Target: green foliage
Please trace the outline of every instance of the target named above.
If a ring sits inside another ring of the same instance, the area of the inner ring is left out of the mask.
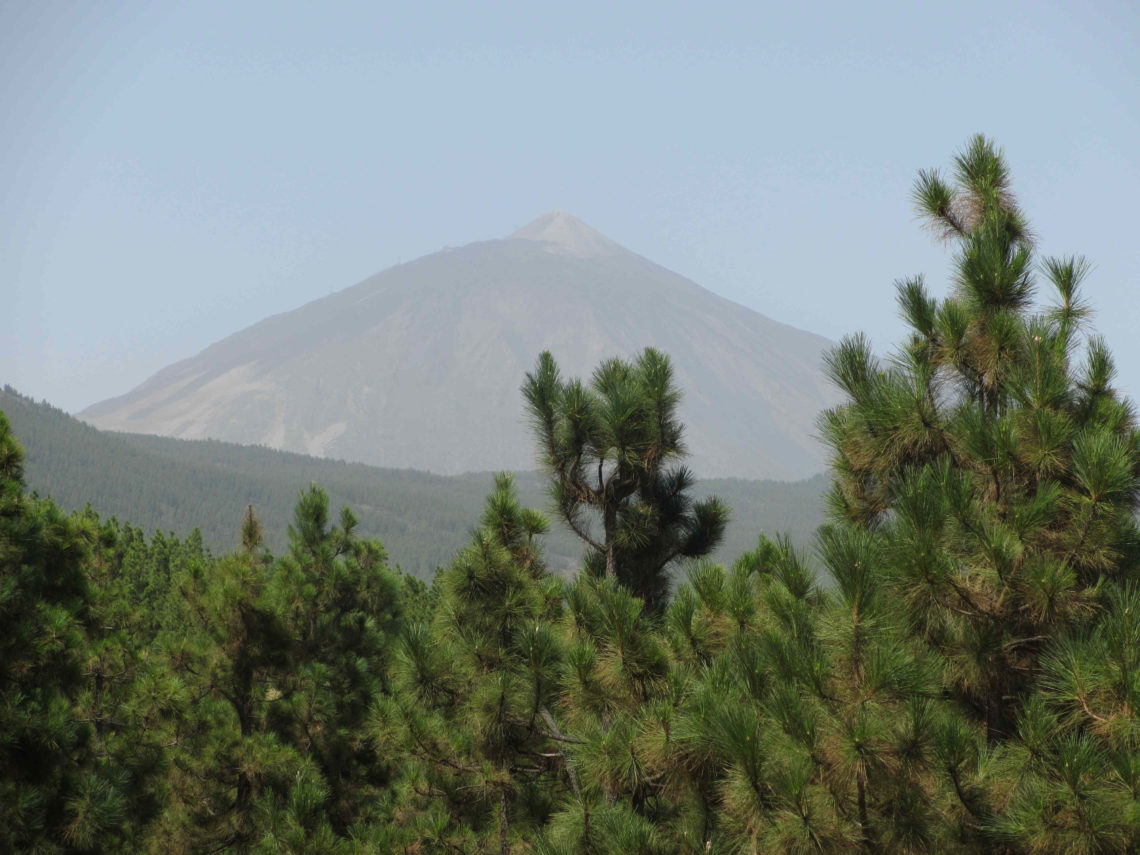
[[[670,359],[658,351],[648,347],[632,362],[612,358],[598,365],[588,386],[576,379],[564,381],[550,352],[543,353],[521,389],[541,452],[541,462],[550,479],[550,493],[564,522],[589,547],[585,567],[595,574],[617,579],[655,610],[662,610],[668,595],[670,565],[679,559],[708,555],[722,540],[728,519],[727,509],[715,496],[695,502],[690,495],[694,477],[683,467],[668,468],[684,455],[683,427],[676,415],[681,392],[675,387]],[[587,512],[599,517],[601,533],[592,532]]]
[[[87,547],[83,530],[51,504],[24,495],[22,451],[0,413],[0,624],[4,629],[0,636],[0,804],[6,805],[0,829],[0,846],[8,851],[47,850],[71,845],[86,848],[111,839],[124,819],[125,803],[115,784],[114,770],[100,767],[92,750],[92,727],[78,720],[74,706],[83,684],[84,636],[89,614],[90,594],[83,568]]]
[[[1089,312],[1079,288],[1090,266],[1078,258],[1035,260],[1027,222],[1012,197],[1005,160],[990,142],[978,136],[957,159],[952,182],[933,172],[920,174],[914,197],[935,231],[956,247],[952,294],[941,301],[928,297],[920,279],[899,285],[899,304],[912,334],[886,367],[879,365],[862,339],[847,339],[829,359],[830,376],[848,393],[849,403],[824,415],[821,425],[835,452],[836,479],[830,500],[833,517],[879,544],[874,571],[909,636],[935,655],[952,722],[933,743],[952,779],[965,841],[1029,851],[1123,851],[1136,845],[1134,795],[1113,769],[1130,767],[1135,747],[1114,743],[1089,714],[1090,649],[1116,621],[1136,570],[1136,507],[1140,442],[1130,405],[1111,391],[1112,364],[1102,343],[1083,334]],[[1037,270],[1056,294],[1053,305],[1034,312]]]
[[[82,511],[88,504],[103,516],[127,520],[144,531],[186,537],[193,528],[200,529],[205,546],[221,555],[242,544],[235,523],[252,504],[261,520],[266,547],[279,555],[289,547],[287,530],[298,491],[315,482],[328,490],[333,506],[350,506],[358,516],[361,536],[381,538],[393,564],[427,582],[465,545],[472,522],[478,517],[486,492],[486,473],[447,477],[409,470],[385,469],[214,441],[194,441],[97,431],[47,404],[33,402],[8,387],[0,389],[0,406],[25,444],[28,487],[50,496],[65,510]],[[790,483],[733,479],[702,479],[691,490],[695,500],[717,495],[734,510],[721,547],[713,555],[726,562],[750,548],[758,531],[808,538],[823,519],[824,475],[806,481]],[[578,568],[582,542],[557,519],[546,537],[546,558],[553,572],[567,574]],[[534,471],[514,474],[521,500],[529,506],[546,505],[546,478]]]
[[[409,833],[408,841],[426,845],[430,839],[468,840],[509,853],[517,835],[532,835],[552,809],[551,798],[559,776],[559,731],[549,709],[557,694],[561,644],[551,625],[557,613],[559,583],[547,573],[536,538],[547,529],[544,517],[519,505],[511,477],[500,475],[471,543],[437,579],[439,594],[432,625],[413,624],[405,631],[394,668],[395,692],[377,704],[372,721],[377,740],[392,753],[412,759],[405,772],[416,794],[407,809],[423,823]],[[452,823],[440,828],[434,820],[441,805],[446,805]]]
[[[92,515],[66,518],[53,503],[24,494],[21,450],[0,413],[0,624],[5,630],[0,635],[0,803],[4,806],[0,828],[0,847],[7,851],[110,851],[137,847],[160,802],[153,791],[164,771],[164,756],[149,725],[152,713],[177,694],[147,667],[130,632],[142,622],[128,604],[134,591],[114,553],[116,530],[101,526]]]
[[[361,540],[355,535],[356,519],[348,508],[342,509],[339,526],[328,526],[328,495],[315,486],[301,495],[290,530],[291,552],[274,566],[271,588],[274,614],[283,620],[288,637],[289,667],[280,674],[272,691],[279,696],[269,710],[269,726],[281,741],[316,761],[328,790],[324,801],[332,827],[340,834],[370,815],[370,802],[386,785],[389,769],[361,734],[372,700],[385,691],[392,641],[401,626],[402,614],[397,578],[386,568],[384,548],[377,541]]]
[[[727,569],[706,556],[724,521],[719,503],[691,499],[691,476],[676,466],[681,434],[667,360],[654,352],[601,366],[589,385],[561,379],[547,354],[525,388],[561,514],[594,545],[573,580],[549,572],[547,519],[529,508],[515,478],[498,475],[476,528],[431,585],[387,569],[385,551],[347,508],[334,518],[327,493],[313,485],[297,494],[285,552],[274,559],[248,500],[229,520],[241,547],[215,559],[196,529],[182,539],[59,508],[24,491],[21,451],[0,415],[0,849],[39,852],[345,852],[698,855],[702,853],[1122,853],[1140,850],[1140,537],[1137,530],[1140,443],[1130,406],[1115,394],[1107,348],[1083,329],[1090,312],[1079,288],[1089,266],[1076,258],[1038,261],[999,151],[979,137],[957,159],[952,179],[922,172],[914,196],[936,233],[956,248],[951,294],[938,300],[915,278],[897,286],[910,337],[884,362],[856,335],[829,357],[829,371],[849,399],[821,418],[836,461],[829,520],[807,550],[762,536]],[[1038,276],[1057,292],[1054,306],[1034,308]],[[681,566],[685,576],[669,599],[668,582]]]

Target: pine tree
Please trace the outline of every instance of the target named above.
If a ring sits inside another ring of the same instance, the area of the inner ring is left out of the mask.
[[[92,748],[103,764],[118,771],[118,787],[125,800],[125,820],[117,847],[123,851],[141,851],[152,831],[152,825],[161,814],[168,798],[169,744],[189,698],[184,685],[171,670],[155,639],[173,613],[170,566],[181,569],[186,562],[206,562],[200,540],[189,539],[186,543],[155,538],[162,561],[159,568],[141,531],[120,527],[116,521],[101,522],[90,508],[74,520],[85,528],[93,546],[84,564],[91,594],[90,614],[83,663],[84,686],[76,701],[78,716],[93,727]]]
[[[572,791],[563,809],[552,818],[543,842],[544,851],[566,853],[637,853],[643,855],[659,852],[676,830],[680,814],[666,777],[651,766],[660,749],[658,737],[662,728],[667,727],[684,687],[671,680],[670,659],[657,616],[649,613],[643,601],[613,579],[581,575],[567,592],[562,627],[567,639],[560,704],[568,735],[574,740],[564,749],[575,775]]]
[[[652,611],[662,611],[669,589],[668,569],[677,559],[699,557],[713,551],[723,536],[728,511],[715,497],[697,502],[688,495],[694,480],[688,469],[674,464],[684,456],[683,427],[676,414],[680,398],[668,356],[648,347],[632,363],[619,359],[606,360],[595,370],[589,386],[576,379],[564,381],[550,352],[542,353],[534,372],[528,374],[522,392],[540,448],[542,465],[551,479],[551,492],[562,519],[588,546],[587,570],[616,579],[643,599]],[[600,535],[592,530],[587,513],[600,517]]]
[[[898,283],[898,302],[912,334],[884,367],[861,336],[847,339],[828,359],[828,370],[850,400],[822,418],[837,477],[830,498],[832,516],[842,525],[864,529],[878,544],[875,571],[912,637],[936,656],[953,713],[932,734],[937,762],[953,786],[954,803],[941,814],[971,848],[1041,851],[1125,851],[1136,833],[1121,830],[1136,805],[1135,748],[1108,739],[1087,704],[1110,700],[1089,695],[1088,655],[1119,621],[1118,604],[1136,576],[1139,538],[1135,518],[1140,469],[1140,442],[1131,407],[1112,390],[1113,366],[1104,343],[1084,333],[1089,311],[1079,289],[1090,265],[1078,257],[1036,260],[1029,226],[1011,193],[1007,162],[992,143],[978,136],[957,157],[952,181],[933,171],[920,173],[915,190],[916,205],[938,235],[956,247],[951,295],[940,300],[929,296],[920,277]],[[1038,277],[1052,287],[1054,304],[1034,310]]]
[[[420,844],[435,843],[510,853],[519,837],[531,836],[552,808],[552,795],[565,769],[563,745],[552,708],[558,692],[562,644],[552,625],[559,603],[559,584],[545,570],[538,539],[548,526],[541,514],[521,507],[509,475],[499,475],[471,544],[436,578],[439,595],[432,625],[414,624],[407,628],[395,668],[396,692],[378,704],[374,724],[380,743],[413,758],[408,774],[417,797],[411,800],[420,823],[413,833]],[[438,813],[446,807],[446,822]]]
[[[89,531],[60,512],[53,503],[24,494],[23,455],[4,415],[0,412],[0,627],[0,803],[0,849],[12,852],[82,850],[117,846],[128,806],[122,772],[111,762],[101,762],[93,747],[94,727],[82,717],[77,704],[85,682],[84,668],[92,598],[84,568],[90,546]]]
[[[342,508],[338,525],[329,525],[329,496],[321,489],[313,487],[301,493],[289,531],[290,552],[274,566],[270,598],[288,636],[289,668],[276,676],[271,690],[275,697],[267,712],[267,726],[284,742],[315,763],[328,789],[323,809],[337,835],[348,835],[353,824],[368,821],[373,800],[387,788],[389,769],[362,731],[373,701],[386,690],[391,647],[402,620],[399,583],[386,564],[386,555],[380,542],[357,537],[357,520],[348,508]],[[247,514],[242,537],[248,541],[260,526]]]
[[[847,339],[828,359],[829,372],[851,400],[823,420],[838,477],[831,498],[834,515],[884,533],[895,586],[917,630],[930,644],[948,652],[948,687],[984,720],[991,741],[1011,737],[1023,694],[1033,686],[1044,641],[1094,614],[1101,585],[1130,565],[1122,560],[1135,549],[1136,533],[1132,518],[1140,461],[1131,410],[1111,390],[1112,365],[1102,342],[1090,340],[1084,368],[1072,364],[1086,314],[1078,287],[1089,265],[1079,259],[1046,259],[1039,267],[1056,292],[1057,304],[1040,314],[1030,312],[1035,283],[1032,245],[1026,221],[1012,197],[1005,160],[989,141],[978,136],[957,159],[953,185],[934,172],[921,173],[915,192],[919,207],[939,233],[958,246],[952,295],[940,301],[928,296],[919,278],[899,284],[899,302],[912,335],[887,368],[880,367],[862,338]]]
[[[293,789],[313,781],[314,775],[295,750],[283,745],[266,727],[267,712],[279,696],[278,679],[290,667],[290,634],[272,597],[267,563],[246,551],[192,567],[178,580],[186,609],[183,632],[167,637],[169,668],[186,684],[187,703],[172,733],[171,802],[156,833],[181,843],[178,852],[212,849],[248,852],[269,830],[267,826]]]

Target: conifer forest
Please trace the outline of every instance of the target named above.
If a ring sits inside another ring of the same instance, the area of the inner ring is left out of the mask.
[[[953,259],[948,283],[900,278],[894,296],[909,333],[883,356],[855,332],[827,355],[826,371],[845,399],[817,422],[831,457],[825,521],[813,538],[763,537],[727,564],[712,561],[732,510],[724,499],[697,492],[677,408],[682,397],[666,347],[600,363],[589,378],[564,375],[554,353],[537,354],[517,401],[529,425],[550,498],[528,508],[508,474],[487,481],[483,516],[467,521],[467,543],[426,583],[391,566],[383,543],[362,535],[352,507],[336,508],[318,483],[297,495],[287,542],[271,551],[255,504],[230,521],[238,549],[217,556],[197,534],[148,536],[130,522],[65,511],[26,486],[21,440],[0,413],[0,853],[438,853],[504,855],[698,855],[702,853],[1125,853],[1140,850],[1140,439],[1134,407],[1114,391],[1113,357],[1091,324],[1093,305],[1082,290],[1092,265],[1080,256],[1041,258],[1002,153],[990,139],[972,138],[945,169],[919,172],[910,202]],[[543,541],[553,521],[573,531],[582,557],[571,574],[549,567]]]

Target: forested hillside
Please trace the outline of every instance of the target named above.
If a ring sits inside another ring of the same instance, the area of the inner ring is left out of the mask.
[[[275,552],[285,548],[292,509],[302,489],[316,483],[328,491],[334,509],[348,504],[360,519],[360,532],[383,542],[393,564],[426,580],[463,546],[492,484],[491,473],[443,477],[413,470],[385,469],[215,441],[186,441],[152,436],[98,431],[48,404],[35,402],[6,387],[0,393],[0,411],[5,412],[26,449],[28,486],[68,510],[81,510],[88,504],[104,517],[116,517],[150,532],[157,530],[184,536],[197,527],[206,545],[218,555],[231,550],[238,544],[240,521],[247,505],[252,504],[262,520],[267,544]],[[787,533],[802,543],[822,520],[826,480],[821,476],[804,482],[784,482],[717,479],[698,481],[697,496],[718,495],[732,510],[726,537],[716,556],[726,561],[754,547],[761,532],[772,536]],[[559,571],[576,566],[582,554],[580,542],[556,522],[547,540],[548,562]],[[533,471],[515,474],[521,499],[528,507],[545,508],[549,505],[544,481]]]
[[[0,416],[0,853],[399,853],[413,855],[767,855],[771,853],[1086,855],[1140,852],[1140,435],[1133,406],[1114,390],[1111,353],[1091,329],[1081,285],[1091,266],[1079,257],[1039,258],[999,149],[978,136],[956,158],[951,176],[921,172],[913,194],[920,214],[953,249],[953,280],[946,296],[934,296],[919,277],[898,281],[895,296],[910,333],[886,361],[874,357],[863,335],[847,337],[828,357],[827,370],[846,400],[820,417],[833,463],[825,526],[800,544],[766,538],[725,566],[709,559],[726,521],[723,503],[698,497],[684,466],[677,388],[668,356],[649,347],[634,358],[605,360],[586,381],[562,375],[553,354],[541,354],[523,389],[542,474],[586,555],[573,577],[552,572],[543,549],[549,518],[523,504],[509,474],[491,480],[462,547],[429,586],[393,569],[348,507],[338,514],[320,486],[297,489],[283,549],[268,551],[257,513],[238,514],[239,542],[218,558],[197,537],[153,536],[28,494],[21,443]],[[193,460],[167,458],[126,438],[87,434],[87,454],[109,439],[132,452],[124,478],[158,462],[171,480],[196,477]],[[247,470],[214,466],[240,480]]]

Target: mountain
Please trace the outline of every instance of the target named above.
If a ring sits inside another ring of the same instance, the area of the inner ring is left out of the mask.
[[[26,451],[25,469],[28,486],[69,510],[82,510],[88,503],[103,516],[113,516],[149,531],[171,531],[180,537],[199,527],[206,545],[219,554],[237,548],[241,516],[248,503],[255,506],[264,526],[268,545],[278,555],[286,548],[286,533],[299,492],[314,483],[328,490],[334,511],[347,504],[359,518],[361,534],[382,539],[392,563],[426,580],[470,541],[470,532],[477,524],[493,480],[489,472],[446,477],[412,470],[384,469],[217,441],[194,441],[100,431],[45,403],[37,403],[8,387],[0,388],[0,407]],[[759,533],[791,535],[795,543],[806,543],[823,518],[824,476],[793,483],[731,479],[698,481],[694,492],[699,496],[716,494],[733,509],[726,539],[713,558],[727,564],[754,546]],[[582,553],[581,542],[552,518],[551,532],[544,540],[550,566],[563,571],[575,568]],[[515,473],[521,500],[529,507],[546,510],[549,504],[543,480],[533,471]]]
[[[163,370],[132,391],[84,410],[79,417],[98,428],[192,439],[210,438],[387,466],[410,467],[443,474],[535,466],[535,448],[522,417],[520,385],[541,351],[550,349],[567,375],[588,375],[601,359],[654,346],[671,355],[685,396],[680,412],[687,425],[691,467],[702,476],[797,479],[823,471],[823,449],[814,437],[816,415],[837,398],[820,371],[821,354],[832,343],[728,301],[626,249],[566,213],[552,211],[508,237],[445,250],[391,268],[352,287],[253,325]]]

